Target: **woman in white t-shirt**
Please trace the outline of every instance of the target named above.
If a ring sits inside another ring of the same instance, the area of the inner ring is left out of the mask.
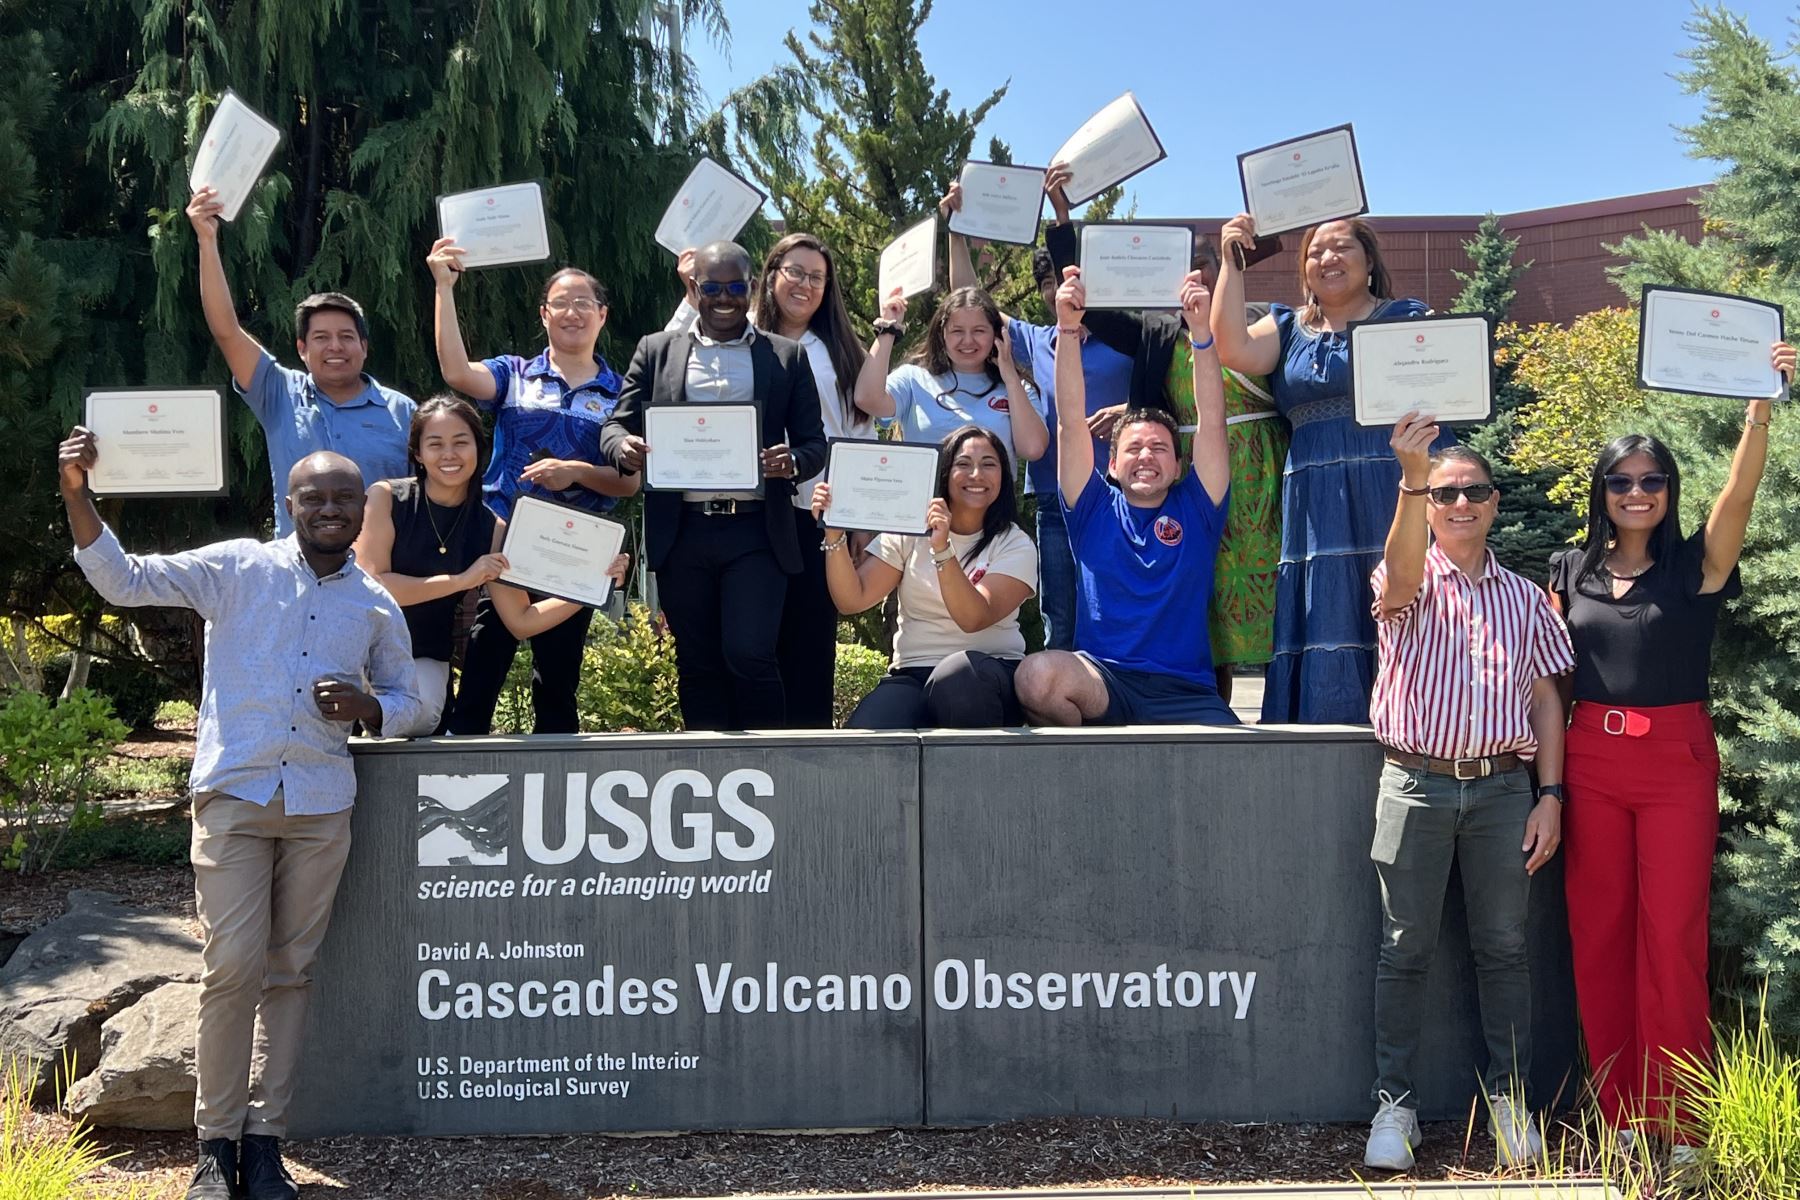
[[[1023,724],[1023,717],[1014,692],[1013,675],[1026,650],[1018,622],[1018,608],[1035,593],[1038,565],[1036,547],[1016,523],[1016,505],[1007,446],[993,431],[971,424],[954,430],[941,445],[935,493],[927,514],[929,536],[879,535],[859,568],[852,563],[845,533],[829,526],[830,485],[815,486],[812,511],[826,527],[824,547],[829,591],[840,613],[851,614],[876,606],[898,587],[898,623],[891,669],[846,721],[846,727],[871,729],[980,728]]]

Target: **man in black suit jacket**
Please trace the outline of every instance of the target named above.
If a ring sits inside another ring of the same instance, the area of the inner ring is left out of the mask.
[[[693,331],[660,332],[640,339],[616,406],[602,433],[602,455],[625,475],[641,469],[645,460],[644,409],[649,403],[756,403],[761,417],[763,496],[663,491],[646,492],[646,556],[657,575],[660,599],[676,644],[681,709],[687,730],[711,730],[785,726],[785,703],[776,649],[788,575],[800,573],[802,566],[791,508],[795,479],[809,479],[823,468],[827,449],[816,385],[807,356],[796,342],[755,329],[748,321],[752,261],[741,246],[724,241],[702,248],[694,258],[698,319]]]

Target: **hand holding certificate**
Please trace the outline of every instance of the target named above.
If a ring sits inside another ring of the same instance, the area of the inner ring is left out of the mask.
[[[1348,327],[1352,401],[1356,423],[1367,426],[1391,425],[1408,412],[1431,414],[1439,424],[1480,422],[1492,415],[1492,321],[1484,314],[1449,314],[1438,316],[1406,317],[1355,322]]]
[[[931,291],[935,284],[936,272],[936,248],[938,240],[938,221],[935,215],[904,231],[880,253],[878,267],[878,302],[884,302],[897,290],[906,298]]]
[[[1638,373],[1641,386],[1663,391],[1744,399],[1786,399],[1787,383],[1771,362],[1770,345],[1785,340],[1783,310],[1777,305],[1745,297],[1645,285],[1641,302]]]
[[[1246,211],[1254,218],[1257,233],[1263,238],[1365,213],[1368,209],[1352,127],[1347,124],[1238,155]]]
[[[501,551],[510,565],[498,579],[512,585],[594,607],[605,607],[613,584],[607,572],[622,547],[626,527],[588,512],[521,495],[514,502]]]
[[[1181,286],[1192,265],[1193,233],[1187,226],[1135,224],[1090,224],[1082,227],[1080,243],[1080,266],[1088,307],[1135,309],[1179,308]]]
[[[544,261],[551,256],[542,189],[536,181],[468,191],[437,197],[441,237],[452,239],[465,251],[459,263],[465,269]]]
[[[1134,95],[1128,91],[1088,119],[1052,157],[1051,163],[1067,165],[1072,175],[1064,190],[1069,205],[1080,204],[1165,158],[1167,154]]]
[[[283,136],[278,128],[247,105],[235,92],[227,90],[197,148],[189,177],[190,192],[209,186],[215,189],[217,202],[222,206],[219,216],[228,223],[236,219]]]
[[[644,440],[647,444],[644,487],[654,490],[757,493],[761,491],[763,475],[760,456],[760,413],[754,404],[651,404],[644,409]]]
[[[703,157],[695,166],[674,197],[655,231],[656,242],[676,255],[715,242],[734,239],[765,201],[766,196],[748,182],[710,158]]]
[[[222,394],[216,389],[119,388],[86,391],[84,426],[94,434],[99,455],[87,478],[95,495],[169,496],[225,494],[225,424]]]
[[[935,490],[939,449],[929,445],[912,445],[876,440],[832,439],[825,481],[830,487],[830,505],[823,519],[833,529],[918,535],[928,533],[926,515]]]
[[[952,213],[947,224],[950,231],[964,236],[998,242],[1028,245],[1036,243],[1047,171],[1040,169],[971,161],[964,165],[959,181],[961,188],[961,207]]]

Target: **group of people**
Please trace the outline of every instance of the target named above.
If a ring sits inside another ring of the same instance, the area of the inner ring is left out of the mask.
[[[1717,754],[1706,709],[1712,630],[1735,573],[1766,444],[1768,403],[1752,403],[1730,482],[1703,530],[1681,536],[1676,465],[1653,438],[1620,439],[1595,467],[1587,547],[1558,558],[1548,593],[1499,566],[1485,543],[1499,500],[1488,463],[1415,413],[1390,430],[1358,427],[1348,399],[1348,325],[1426,310],[1393,292],[1374,232],[1362,219],[1327,222],[1300,239],[1301,305],[1248,306],[1236,252],[1255,241],[1248,215],[1227,222],[1217,250],[1203,243],[1170,312],[1089,311],[1058,166],[1045,183],[1057,217],[1032,263],[1051,324],[1005,315],[978,283],[967,243],[951,235],[950,282],[908,362],[893,365],[909,306],[885,296],[869,347],[855,337],[831,248],[810,233],[788,233],[757,267],[736,243],[701,246],[679,260],[685,298],[665,329],[642,338],[622,376],[596,350],[609,310],[603,283],[573,266],[552,273],[539,300],[546,345],[533,355],[468,356],[454,303],[463,250],[447,238],[431,246],[437,360],[449,391],[417,405],[364,372],[370,334],[360,306],[337,292],[309,296],[294,313],[301,371],[284,367],[239,325],[220,257],[217,195],[203,187],[186,210],[199,242],[201,304],[237,388],[264,427],[277,494],[276,541],[237,540],[174,555],[128,555],[98,517],[85,478],[106,447],[79,427],[60,446],[60,481],[82,571],[111,603],[187,605],[206,618],[206,661],[193,777],[196,890],[204,937],[193,1198],[295,1196],[280,1154],[312,964],[346,857],[355,780],[345,744],[353,723],[374,735],[484,734],[519,641],[532,642],[535,730],[571,733],[589,607],[505,585],[504,526],[520,496],[602,513],[640,488],[650,404],[755,403],[761,416],[761,494],[650,491],[643,549],[675,644],[684,724],[694,730],[830,726],[837,619],[899,597],[893,666],[848,721],[860,728],[1236,722],[1227,698],[1232,669],[1266,665],[1265,723],[1372,723],[1384,750],[1373,850],[1383,904],[1371,1165],[1405,1169],[1418,1138],[1412,1064],[1449,863],[1460,863],[1478,971],[1494,1132],[1511,1160],[1538,1153],[1523,1089],[1530,1062],[1530,991],[1523,930],[1531,876],[1565,843],[1577,991],[1603,1115],[1619,1126],[1683,1114],[1674,1058],[1707,1052],[1706,899],[1717,820]],[[834,526],[827,439],[874,436],[882,423],[939,451],[924,535],[862,534]],[[1028,655],[1018,613],[1038,596],[1047,648]],[[453,670],[458,607],[479,596],[460,671]],[[1020,528],[1016,475],[1036,500],[1035,538]],[[1777,344],[1773,362],[1791,376],[1794,351]]]

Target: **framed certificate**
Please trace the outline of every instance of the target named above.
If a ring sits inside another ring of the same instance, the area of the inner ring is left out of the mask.
[[[647,489],[710,492],[761,493],[763,486],[760,452],[760,412],[754,404],[673,403],[647,405],[644,411],[644,439],[647,444],[644,485]]]
[[[1246,211],[1253,217],[1259,239],[1369,212],[1352,126],[1346,124],[1240,154],[1238,160]]]
[[[95,495],[170,496],[215,496],[227,493],[225,458],[226,426],[222,392],[216,389],[181,389],[133,387],[84,390],[84,425],[96,435],[97,459],[88,481]]]
[[[1072,177],[1063,190],[1071,206],[1081,204],[1165,158],[1166,152],[1133,93],[1128,91],[1089,118],[1052,156],[1051,162],[1068,166]]]
[[[709,157],[702,157],[680,187],[658,225],[654,236],[657,243],[675,254],[719,241],[734,239],[767,199],[766,195],[747,181]]]
[[[878,264],[877,306],[898,289],[906,297],[927,293],[936,285],[936,249],[938,241],[938,220],[935,214],[903,232],[881,251]]]
[[[612,582],[605,572],[622,548],[626,527],[589,512],[531,497],[515,497],[501,550],[510,567],[498,577],[501,582],[597,608],[605,606],[611,594]]]
[[[995,242],[1028,245],[1036,243],[1044,196],[1043,187],[1047,173],[1044,169],[998,164],[973,160],[964,164],[960,179],[962,190],[962,209],[950,215],[948,225],[950,232]]]
[[[437,200],[441,236],[452,238],[467,252],[461,261],[464,269],[538,262],[548,259],[551,253],[541,184],[534,181],[439,196]]]
[[[282,138],[281,130],[249,106],[234,91],[227,89],[200,141],[189,176],[190,192],[209,185],[217,190],[222,209],[219,215],[227,222],[235,221]]]
[[[1349,353],[1353,409],[1356,423],[1367,426],[1392,425],[1410,411],[1433,415],[1440,424],[1481,422],[1491,417],[1493,408],[1493,321],[1487,314],[1447,314],[1367,320],[1349,325]]]
[[[1093,223],[1082,227],[1080,242],[1081,275],[1089,308],[1158,309],[1179,308],[1181,284],[1192,268],[1193,230],[1186,225]]]
[[[1787,399],[1787,385],[1770,361],[1770,345],[1784,339],[1784,312],[1779,305],[1747,297],[1645,285],[1641,296],[1638,373],[1641,386],[1662,391],[1742,399]]]
[[[833,438],[830,444],[825,481],[831,486],[831,503],[824,523],[835,529],[917,535],[928,533],[926,514],[935,491],[939,451],[937,446],[883,441]]]

